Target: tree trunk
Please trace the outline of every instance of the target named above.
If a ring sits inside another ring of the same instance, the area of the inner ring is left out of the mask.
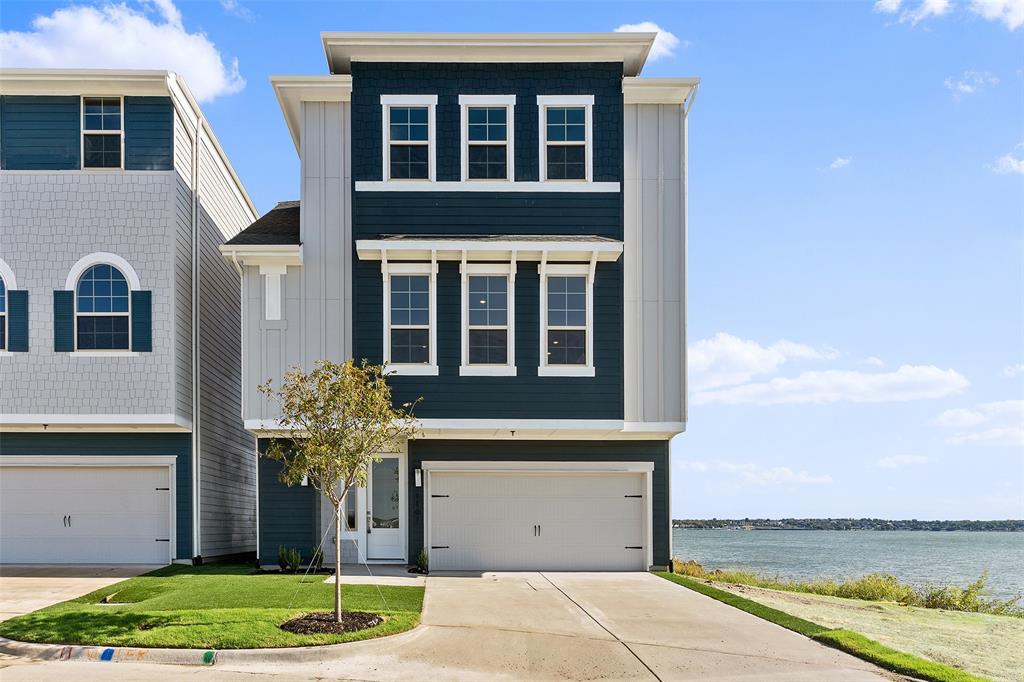
[[[334,509],[335,539],[335,619],[336,623],[342,623],[341,614],[342,605],[341,588],[341,571],[342,563],[341,558],[342,554],[341,549],[341,510],[344,499],[341,503],[337,504]]]

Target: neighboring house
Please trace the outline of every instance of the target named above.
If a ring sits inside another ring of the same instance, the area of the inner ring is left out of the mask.
[[[254,553],[256,533],[255,441],[241,423],[240,314],[237,275],[216,249],[259,215],[184,82],[172,72],[150,71],[0,70],[0,428],[0,563],[166,563]]]
[[[320,359],[364,359],[389,366],[396,403],[423,398],[416,410],[423,434],[371,466],[368,485],[346,501],[345,561],[412,562],[425,549],[432,569],[644,569],[670,561],[669,440],[685,428],[686,116],[696,91],[697,79],[638,79],[654,34],[324,34],[322,39],[331,75],[271,77],[301,163],[301,201],[281,203],[220,249],[243,273],[243,416],[261,446],[280,432],[274,405],[257,392],[258,384]],[[259,554],[264,562],[274,564],[280,544],[308,553],[330,529],[329,506],[309,487],[286,487],[278,481],[279,463],[260,460]]]

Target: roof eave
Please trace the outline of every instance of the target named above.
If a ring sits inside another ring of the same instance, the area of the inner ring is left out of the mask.
[[[297,152],[301,154],[301,105],[302,101],[341,102],[351,100],[352,79],[349,74],[323,76],[287,75],[270,76],[270,81],[281,109]]]

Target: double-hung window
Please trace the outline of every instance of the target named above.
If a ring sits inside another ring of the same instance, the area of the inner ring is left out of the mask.
[[[460,95],[462,142],[462,180],[485,180],[514,181],[514,115],[515,95]]]
[[[514,292],[515,288],[515,264],[462,263],[462,358],[460,376],[512,376],[516,375],[515,352]]]
[[[125,276],[114,266],[107,264],[99,264],[88,268],[78,281],[75,299],[76,350],[128,350],[130,346],[129,339],[130,319],[129,288]]]
[[[588,182],[592,180],[592,161],[593,155],[592,120],[593,96],[541,96],[537,97],[539,112],[541,181],[581,181]]]
[[[437,95],[381,95],[383,117],[384,179],[391,181],[403,181],[408,180],[431,181],[435,179],[435,131],[434,113]]]
[[[123,165],[123,99],[119,97],[82,97],[82,167],[96,169],[121,169]]]
[[[399,374],[437,374],[436,350],[435,267],[432,263],[383,263],[385,291],[384,301],[384,361],[388,369]]]
[[[542,319],[541,358],[538,374],[544,376],[594,376],[593,349],[593,265],[547,265],[541,264],[541,315]]]

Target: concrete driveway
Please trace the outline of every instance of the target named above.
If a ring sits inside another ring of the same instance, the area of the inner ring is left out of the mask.
[[[422,626],[408,633],[382,639],[328,647],[254,652],[221,651],[213,668],[187,668],[125,663],[110,664],[53,662],[10,666],[3,670],[4,681],[64,679],[101,680],[169,679],[238,680],[244,679],[433,680],[683,680],[876,682],[893,678],[863,661],[820,645],[794,633],[650,574],[550,573],[486,573],[482,575],[431,575],[428,579]]]
[[[0,564],[0,621],[57,603],[78,597],[116,582],[156,569],[161,566],[93,565],[22,565]]]

